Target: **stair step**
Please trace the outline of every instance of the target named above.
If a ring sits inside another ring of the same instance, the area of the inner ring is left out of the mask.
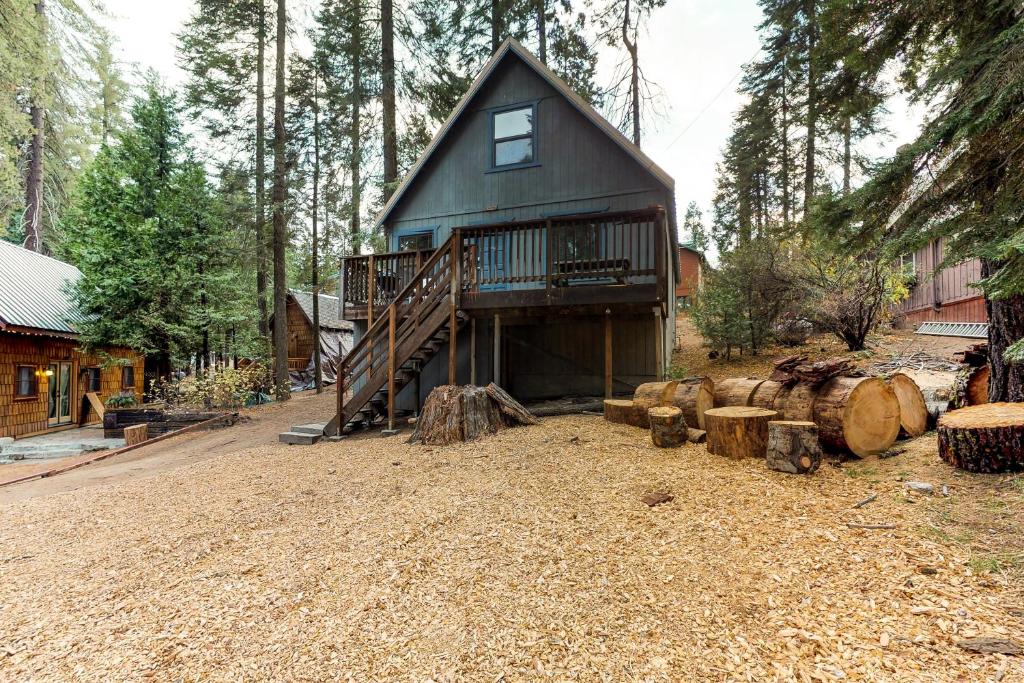
[[[295,426],[293,426],[290,431],[294,433],[301,433],[319,435],[323,435],[326,427],[326,423],[311,423]]]
[[[322,439],[322,435],[290,431],[279,434],[279,442],[294,445],[314,445]]]

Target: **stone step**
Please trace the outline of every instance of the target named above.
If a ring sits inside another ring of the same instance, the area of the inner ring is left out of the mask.
[[[293,426],[290,431],[296,433],[313,434],[322,436],[327,425],[326,423],[311,423],[303,425]]]
[[[291,431],[279,433],[279,442],[294,445],[314,445],[322,439],[322,434],[313,434]]]

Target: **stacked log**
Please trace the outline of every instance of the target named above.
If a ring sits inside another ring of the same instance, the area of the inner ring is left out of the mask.
[[[947,413],[940,418],[938,425],[939,456],[954,467],[977,473],[998,473],[1024,470],[1024,403],[990,403],[958,409]]]
[[[682,411],[687,424],[691,428],[703,430],[705,426],[704,412],[714,407],[714,384],[709,377],[694,377],[679,381],[674,393],[669,403]]]
[[[704,412],[713,405],[713,382],[708,377],[694,377],[689,379],[646,383],[637,387],[632,401],[615,400],[611,399],[604,401],[605,417],[610,421],[646,428],[650,426],[648,410],[658,407],[674,407],[680,409],[686,424],[693,429],[704,429]]]
[[[736,459],[747,457],[765,458],[768,436],[768,422],[776,416],[775,411],[745,406],[731,406],[710,409],[705,414],[708,451],[714,454]]]
[[[811,421],[813,417],[813,409],[817,393],[817,385],[801,383],[792,386],[782,388],[776,395],[771,408],[778,412],[780,420],[791,421]]]
[[[671,405],[672,400],[679,382],[671,379],[671,381],[645,383],[638,386],[634,393],[633,402],[637,407],[646,410],[655,407]]]
[[[888,378],[888,383],[893,390],[898,400],[900,411],[900,433],[906,437],[913,438],[921,435],[927,430],[929,411],[923,393],[915,381],[903,373],[895,373]]]
[[[714,407],[750,406],[754,393],[764,381],[754,378],[731,378],[714,384]]]
[[[767,409],[774,409],[776,399],[783,390],[784,386],[781,382],[770,380],[766,380],[757,387],[751,397],[751,406]]]
[[[819,429],[819,437],[822,444],[835,449],[848,451],[862,457],[883,452],[890,447],[898,435],[900,427],[900,415],[899,402],[893,390],[880,378],[854,377],[835,377],[821,387],[814,402],[813,420]]]

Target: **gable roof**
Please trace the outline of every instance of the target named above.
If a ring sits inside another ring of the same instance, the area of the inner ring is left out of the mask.
[[[320,328],[349,331],[355,329],[352,322],[340,319],[339,297],[321,294],[319,296]],[[289,290],[289,294],[297,304],[309,323],[312,325],[313,315],[313,293],[296,290]]]
[[[75,324],[82,318],[69,292],[82,276],[81,272],[74,266],[7,242],[0,240],[0,330],[10,328],[26,328],[64,334],[78,334]]]
[[[581,114],[595,125],[669,190],[674,190],[674,180],[638,147],[609,122],[557,75],[514,38],[507,38],[487,62],[421,155],[374,219],[373,229],[378,228],[399,202],[453,126],[505,57],[511,53],[516,55],[544,80],[567,99]]]

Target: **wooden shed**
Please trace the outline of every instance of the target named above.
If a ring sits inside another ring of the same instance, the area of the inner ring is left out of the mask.
[[[353,323],[340,319],[339,299],[334,296],[319,294],[319,332],[313,327],[313,293],[297,290],[289,290],[286,305],[289,372],[291,376],[293,390],[300,390],[309,386],[313,379],[313,353],[316,343],[320,344],[322,368],[325,383],[334,383],[338,359],[352,349]]]

